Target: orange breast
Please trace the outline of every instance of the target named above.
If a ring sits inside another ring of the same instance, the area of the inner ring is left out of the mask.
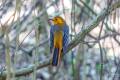
[[[57,31],[55,32],[54,33],[54,47],[57,48],[62,49],[62,44],[63,38],[62,34],[63,36],[62,31]]]

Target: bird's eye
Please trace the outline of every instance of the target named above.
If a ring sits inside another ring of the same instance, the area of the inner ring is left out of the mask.
[[[57,17],[55,20],[57,21]]]

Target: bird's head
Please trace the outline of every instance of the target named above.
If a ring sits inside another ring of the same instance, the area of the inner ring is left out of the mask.
[[[54,25],[61,26],[63,26],[65,23],[64,19],[62,17],[58,16],[54,17],[52,20]]]

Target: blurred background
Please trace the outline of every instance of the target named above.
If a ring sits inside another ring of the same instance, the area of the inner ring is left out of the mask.
[[[111,5],[116,3],[118,1],[120,2],[119,0],[0,0],[0,80],[4,80],[5,79],[1,79],[2,75],[3,72],[7,70],[7,75],[6,80],[120,80],[120,9],[118,8],[113,11],[108,15],[106,17],[103,21],[101,21],[99,25],[86,35],[85,39],[82,41],[65,55],[59,67],[55,68],[51,66],[47,66],[40,68],[37,71],[36,69],[39,64],[44,64],[44,61],[48,61],[51,57],[52,55],[50,52],[49,45],[50,27],[51,23],[48,20],[58,15],[63,17],[66,22],[69,26],[70,32],[70,42],[75,39],[77,34],[81,32],[87,28],[97,17],[98,16],[103,13],[105,9],[108,9]],[[30,70],[33,65],[35,66],[34,70],[28,74],[28,73],[16,77],[15,73],[16,74],[18,70],[22,70],[23,74],[27,70]],[[25,67],[26,70],[24,70]],[[12,75],[10,74],[13,73]]]

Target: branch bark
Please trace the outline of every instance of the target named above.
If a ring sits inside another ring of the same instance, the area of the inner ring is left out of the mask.
[[[117,2],[110,6],[111,7],[107,10],[103,10],[101,14],[97,16],[95,20],[93,20],[93,21],[90,25],[86,26],[86,29],[85,29],[81,32],[78,33],[78,35],[76,35],[75,39],[72,41],[70,43],[68,47],[67,52],[68,52],[75,47],[82,41],[85,39],[86,35],[96,27],[97,27],[97,26],[101,21],[105,19],[105,17],[106,17],[114,10],[120,7],[120,1]],[[18,70],[16,70],[15,75],[16,77],[28,75],[33,72],[34,68],[34,65],[29,66],[31,65],[29,65],[27,68],[23,68]],[[37,69],[40,69],[45,67],[50,66],[50,64],[51,60],[46,60],[46,61],[42,63],[39,63],[38,67],[37,65]],[[1,75],[0,73],[0,80],[1,78],[5,78],[7,73],[6,71],[3,71]],[[1,79],[3,80],[5,79]]]

